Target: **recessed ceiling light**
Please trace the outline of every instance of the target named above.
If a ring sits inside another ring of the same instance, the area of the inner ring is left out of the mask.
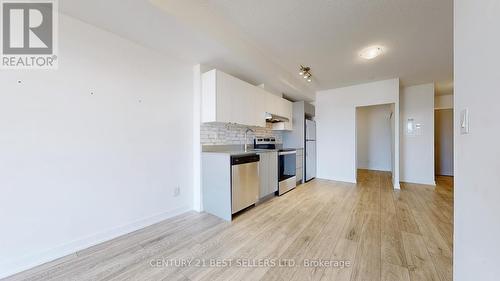
[[[383,52],[384,51],[382,46],[371,46],[362,50],[359,55],[363,58],[369,60],[373,59],[382,54]]]

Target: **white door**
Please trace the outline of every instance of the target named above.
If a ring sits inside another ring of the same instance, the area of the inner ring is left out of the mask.
[[[316,177],[316,141],[306,141],[306,170],[306,181],[308,181]]]
[[[315,121],[307,120],[306,121],[306,140],[316,140],[316,125]]]

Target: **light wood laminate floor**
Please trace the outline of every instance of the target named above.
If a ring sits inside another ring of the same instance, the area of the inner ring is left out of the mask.
[[[6,280],[301,280],[360,280],[365,281],[452,280],[453,186],[451,178],[439,177],[437,187],[408,184],[402,184],[401,190],[393,191],[389,173],[359,170],[358,185],[324,180],[315,180],[301,186],[283,196],[274,198],[245,212],[229,223],[210,215],[190,212],[13,276]],[[303,261],[317,261],[333,261],[333,263],[309,268]],[[334,261],[349,261],[352,265],[342,267]],[[192,261],[191,267],[179,263]],[[167,262],[178,262],[172,265]]]

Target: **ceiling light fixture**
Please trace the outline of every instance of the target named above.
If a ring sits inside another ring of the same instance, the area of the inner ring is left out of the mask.
[[[312,80],[312,74],[310,73],[311,69],[310,67],[305,67],[307,66],[300,65],[300,69],[299,74],[301,76],[309,82],[313,81]]]
[[[364,59],[370,60],[375,58],[382,54],[384,50],[382,46],[371,46],[362,50],[359,55],[361,57]]]

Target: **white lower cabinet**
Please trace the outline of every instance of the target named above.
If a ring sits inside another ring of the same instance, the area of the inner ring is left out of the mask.
[[[303,168],[304,150],[302,149],[297,149],[296,160],[296,181],[302,183],[303,179]]]
[[[274,193],[278,190],[278,157],[277,152],[263,152],[259,153],[260,159],[259,166],[260,188],[260,193],[259,198],[262,198]]]

